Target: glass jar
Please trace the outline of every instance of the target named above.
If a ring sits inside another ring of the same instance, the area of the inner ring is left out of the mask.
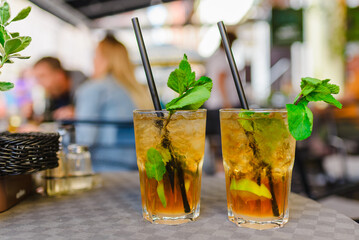
[[[87,146],[75,144],[68,145],[67,164],[67,172],[69,188],[69,192],[74,192],[79,191],[93,189],[93,172],[92,168],[91,155]]]
[[[44,183],[45,191],[46,195],[51,196],[63,195],[68,193],[69,189],[68,181],[67,176],[67,162],[66,155],[61,144],[60,143],[60,148],[58,153],[57,153],[59,160],[58,159],[59,166],[55,168],[45,170],[44,175]]]

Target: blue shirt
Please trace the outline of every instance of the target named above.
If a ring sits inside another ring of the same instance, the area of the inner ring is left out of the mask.
[[[90,80],[84,83],[78,90],[76,94],[76,118],[80,120],[98,120],[121,121],[132,121],[133,112],[135,105],[127,92],[117,81],[113,76],[109,75],[104,80]],[[118,130],[115,126],[100,126],[80,125],[76,127],[76,140],[78,144],[84,144],[90,146],[98,145],[104,147],[99,147],[95,150],[91,152],[95,171],[136,169],[135,149],[121,149],[114,147],[119,137]],[[120,135],[123,137],[134,139],[133,134],[133,129],[132,131]]]

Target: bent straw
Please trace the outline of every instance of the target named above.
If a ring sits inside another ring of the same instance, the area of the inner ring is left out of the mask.
[[[238,71],[229,43],[226,30],[222,20],[221,21],[217,23],[222,39],[222,41],[226,54],[231,70],[233,78],[238,95],[241,104],[244,109],[249,109],[247,101],[245,94]]]
[[[147,53],[142,34],[138,19],[137,17],[131,19],[136,37],[141,57],[145,72],[153,103],[155,110],[159,110],[158,111],[162,110],[157,92],[155,84],[152,73],[151,67],[149,62]]]

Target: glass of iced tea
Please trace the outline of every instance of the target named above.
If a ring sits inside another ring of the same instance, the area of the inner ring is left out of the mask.
[[[264,229],[282,227],[288,220],[289,214],[288,201],[290,190],[295,151],[295,140],[289,132],[287,121],[287,114],[286,110],[252,110],[230,109],[220,109],[220,116],[223,162],[225,171],[228,213],[229,220],[241,226],[258,229]]]
[[[173,112],[163,111],[148,111],[134,110],[134,122],[136,145],[137,162],[139,170],[143,215],[145,219],[153,223],[166,224],[179,224],[192,221],[199,217],[200,209],[200,200],[201,180],[205,141],[206,110],[204,109],[189,111],[177,111]]]

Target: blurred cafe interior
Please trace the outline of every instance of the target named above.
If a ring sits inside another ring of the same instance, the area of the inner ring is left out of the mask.
[[[224,177],[218,108],[238,107],[238,98],[233,97],[234,85],[227,60],[217,55],[222,45],[216,22],[224,22],[231,37],[233,53],[250,108],[285,108],[286,104],[293,102],[300,91],[301,78],[309,76],[321,79],[329,79],[342,88],[337,98],[343,103],[343,109],[339,110],[326,104],[316,103],[309,104],[314,116],[313,134],[309,139],[297,142],[292,184],[292,191],[315,200],[354,219],[359,221],[359,0],[188,0],[63,0],[59,1],[37,0],[11,0],[11,12],[17,12],[30,5],[33,9],[26,20],[8,26],[25,35],[32,37],[32,42],[22,54],[32,57],[28,60],[17,60],[5,66],[1,74],[1,80],[15,83],[15,89],[0,93],[0,130],[13,132],[52,131],[61,133],[63,149],[72,144],[84,144],[91,154],[92,165],[95,172],[136,171],[135,139],[131,122],[134,105],[128,105],[128,99],[145,102],[148,93],[146,78],[131,21],[134,16],[139,18],[160,101],[163,106],[176,96],[167,86],[168,75],[178,66],[185,52],[197,77],[204,75],[211,77],[217,91],[203,107],[208,108],[205,153],[203,174]],[[98,91],[99,85],[87,83],[102,74],[111,61],[110,55],[117,52],[117,43],[119,52],[130,59],[123,60],[119,74],[127,77],[129,62],[134,65],[134,76],[139,83],[137,87],[129,84],[131,91],[105,95]],[[125,110],[118,114],[112,114],[115,108]],[[142,87],[147,90],[141,95],[137,90]],[[110,53],[106,49],[107,44],[113,44]],[[100,105],[104,100],[108,102],[106,108]]]

